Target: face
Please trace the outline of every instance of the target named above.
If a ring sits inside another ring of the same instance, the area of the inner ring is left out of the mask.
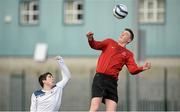
[[[54,77],[51,75],[47,75],[46,80],[43,80],[44,85],[51,87],[55,86],[54,85]]]
[[[129,44],[127,43],[131,42],[131,36],[130,38],[131,34],[127,31],[123,31],[118,40],[118,42],[123,43]]]

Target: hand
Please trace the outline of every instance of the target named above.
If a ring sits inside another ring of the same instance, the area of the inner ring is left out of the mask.
[[[151,63],[149,62],[145,62],[145,64],[143,66],[143,70],[147,70],[151,68]]]
[[[94,33],[92,32],[88,32],[86,35],[89,41],[90,39],[90,41],[94,39],[93,38]]]
[[[63,62],[63,58],[61,56],[57,56],[56,55],[55,60],[59,60],[59,61]]]

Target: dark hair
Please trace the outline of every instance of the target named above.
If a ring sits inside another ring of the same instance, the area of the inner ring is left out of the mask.
[[[128,31],[131,35],[131,40],[135,39],[134,38],[134,34],[132,30],[128,28],[125,28],[125,31]]]
[[[47,72],[39,76],[39,82],[42,88],[44,86],[43,81],[44,80],[46,80],[47,75],[51,75],[51,76],[53,75],[49,72]]]

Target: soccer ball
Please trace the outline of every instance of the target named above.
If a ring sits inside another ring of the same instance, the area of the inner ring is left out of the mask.
[[[116,18],[121,19],[125,18],[128,14],[127,8],[126,5],[122,4],[119,4],[115,6],[113,10],[113,14]]]

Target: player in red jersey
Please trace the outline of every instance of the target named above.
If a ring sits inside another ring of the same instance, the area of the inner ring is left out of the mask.
[[[117,82],[119,73],[124,65],[126,65],[129,71],[132,75],[134,75],[151,68],[151,64],[147,61],[143,66],[139,67],[135,62],[133,55],[133,53],[126,48],[126,45],[132,41],[134,37],[134,35],[131,29],[126,28],[122,33],[117,41],[114,40],[109,38],[102,41],[96,41],[93,36],[94,34],[93,32],[89,32],[86,34],[90,47],[96,50],[100,50],[102,51],[100,56],[99,57],[96,70],[96,73],[93,80],[92,89],[92,96],[90,110],[91,112],[96,111],[97,111],[101,102],[105,103],[106,107],[106,111],[116,111],[117,104],[118,100],[117,87]]]

